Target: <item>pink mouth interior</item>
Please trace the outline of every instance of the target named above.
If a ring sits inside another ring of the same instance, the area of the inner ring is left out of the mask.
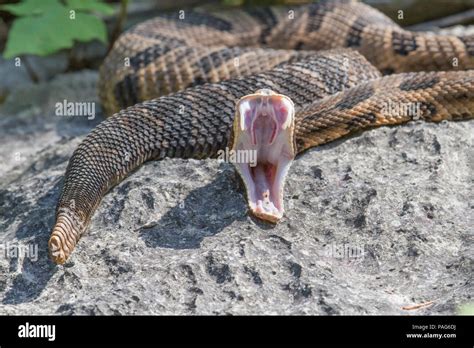
[[[250,209],[257,217],[274,222],[278,221],[282,216],[284,211],[283,204],[283,191],[285,178],[294,156],[294,151],[292,143],[291,129],[293,118],[293,106],[289,100],[277,95],[271,95],[265,96],[253,95],[240,101],[239,106],[241,132],[235,146],[235,150],[255,150],[257,154],[257,161],[255,166],[248,163],[239,163],[237,167],[246,185]]]

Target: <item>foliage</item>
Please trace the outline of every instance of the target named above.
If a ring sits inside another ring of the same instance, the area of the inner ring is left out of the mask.
[[[59,50],[72,47],[75,41],[86,42],[95,39],[106,42],[107,34],[104,22],[94,14],[98,13],[109,15],[114,12],[113,8],[99,0],[66,0],[62,2],[58,0],[23,0],[19,3],[2,5],[0,9],[11,13],[17,17],[11,26],[5,50],[3,54],[5,58],[11,58],[23,54],[33,54],[43,56],[51,54]]]

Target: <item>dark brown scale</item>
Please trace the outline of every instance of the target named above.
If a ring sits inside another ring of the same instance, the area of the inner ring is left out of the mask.
[[[359,115],[354,116],[347,124],[349,130],[357,130],[362,129],[370,125],[373,125],[376,121],[376,114],[372,112],[368,112],[370,113],[366,113]]]
[[[416,40],[416,35],[410,32],[404,32],[392,31],[392,43],[393,51],[398,54],[403,56],[407,56],[411,52],[416,50],[418,46]]]
[[[308,32],[317,32],[320,28],[323,21],[327,14],[333,10],[337,5],[338,1],[323,1],[319,3],[310,4],[307,11],[308,13],[309,19],[307,23],[306,30]]]
[[[209,13],[203,13],[192,10],[190,11],[182,10],[184,11],[175,11],[171,13],[161,15],[158,17],[174,20],[178,26],[190,26],[203,25],[208,27],[214,29],[222,31],[231,31],[233,27],[232,22],[216,17]]]
[[[437,84],[440,81],[438,76],[434,75],[430,75],[416,76],[412,79],[407,79],[400,84],[399,88],[404,91],[411,91],[430,88]]]
[[[258,22],[262,23],[262,28],[261,33],[258,41],[262,44],[267,44],[267,38],[271,32],[272,28],[278,23],[278,20],[273,12],[271,8],[252,8],[245,11],[250,15],[256,18]]]
[[[130,64],[132,68],[136,71],[154,62],[157,56],[158,57],[166,54],[175,48],[184,45],[184,41],[175,39],[172,44],[167,43],[165,44],[161,43],[151,46],[147,48],[143,51],[138,53],[134,56],[130,58]]]
[[[363,18],[358,18],[351,26],[347,36],[346,45],[348,47],[356,47],[360,46],[363,38],[362,39],[362,34],[365,26],[367,25],[366,20],[362,19]]]
[[[353,107],[369,98],[374,94],[374,89],[372,85],[367,84],[362,87],[357,89],[354,89],[345,94],[344,98],[335,104],[335,107],[343,110],[352,109]]]
[[[427,121],[431,121],[436,115],[437,113],[437,109],[434,103],[424,102],[420,102],[421,117]]]
[[[139,98],[137,94],[138,86],[138,78],[134,75],[126,75],[124,79],[115,86],[114,90],[114,94],[119,102],[120,108],[124,108],[130,105],[133,105],[139,102]]]
[[[470,35],[468,36],[460,37],[459,39],[464,43],[466,50],[470,56],[474,56],[474,35]]]

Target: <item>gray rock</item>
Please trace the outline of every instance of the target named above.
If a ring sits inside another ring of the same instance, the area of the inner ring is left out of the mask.
[[[28,168],[39,153],[59,142],[64,142],[74,139],[78,136],[87,134],[102,119],[101,110],[96,91],[97,73],[92,71],[83,71],[85,72],[60,75],[50,81],[37,84],[17,86],[0,107],[0,134],[2,146],[0,148],[0,175],[6,174],[8,176]],[[86,117],[68,117],[56,115],[56,103],[61,103],[65,101],[92,102],[96,107],[97,117],[90,120]]]
[[[31,87],[10,96],[0,110],[2,162],[0,193],[0,237],[3,248],[0,260],[0,313],[7,314],[419,314],[453,314],[459,305],[471,301],[472,292],[473,250],[472,246],[473,164],[472,149],[474,122],[432,124],[414,123],[399,127],[377,129],[309,151],[298,158],[290,172],[285,193],[287,211],[283,221],[273,228],[248,216],[243,190],[231,165],[211,160],[202,161],[174,159],[148,163],[112,190],[105,198],[94,216],[88,233],[80,241],[70,260],[63,266],[54,266],[47,257],[47,244],[63,175],[70,155],[83,137],[101,119],[59,118],[54,115],[54,104],[63,99],[96,101],[95,84],[97,73],[87,72],[62,76],[50,82]],[[434,300],[434,305],[407,312],[401,307]],[[15,162],[10,155],[19,149],[22,160]],[[18,246],[22,252],[12,255]]]
[[[14,59],[9,59],[7,60],[0,56],[0,77],[1,75],[0,84],[0,103],[7,97],[11,90],[18,86],[20,86],[33,83],[24,65],[16,63]]]
[[[0,99],[4,99],[8,94],[16,89],[16,88],[33,83],[34,78],[41,82],[48,81],[56,75],[65,72],[68,66],[68,57],[67,52],[64,51],[47,57],[41,57],[33,55],[28,55],[20,57],[9,59],[0,58],[0,76],[3,76],[0,80]],[[28,64],[35,78],[29,75],[26,64]]]
[[[56,53],[45,57],[33,55],[28,55],[24,58],[28,60],[28,62],[32,70],[36,76],[39,81],[47,81],[59,74],[63,73],[68,69],[69,56],[67,50],[63,50]]]

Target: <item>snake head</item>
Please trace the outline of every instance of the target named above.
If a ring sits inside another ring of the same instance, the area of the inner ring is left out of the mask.
[[[283,195],[286,176],[296,153],[296,148],[294,140],[295,124],[295,114],[294,105],[291,99],[284,95],[278,94],[268,89],[261,89],[254,93],[243,97],[237,102],[233,128],[231,153],[235,154],[237,159],[248,158],[254,161],[237,161],[233,162],[245,186],[250,210],[253,215],[268,222],[277,223],[282,217],[284,212]]]

